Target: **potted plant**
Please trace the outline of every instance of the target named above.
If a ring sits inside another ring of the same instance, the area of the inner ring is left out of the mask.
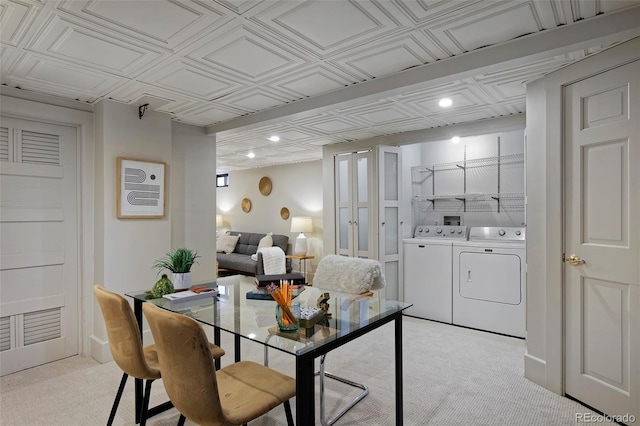
[[[165,269],[171,271],[173,275],[173,285],[176,290],[187,289],[191,287],[191,267],[196,263],[198,263],[196,259],[200,257],[196,251],[186,248],[178,248],[166,253],[164,258],[159,259],[154,263],[153,268],[158,269],[158,274]]]

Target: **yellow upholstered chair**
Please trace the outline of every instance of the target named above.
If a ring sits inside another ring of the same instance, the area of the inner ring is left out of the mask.
[[[161,371],[159,366],[157,353],[154,345],[142,346],[142,341],[136,319],[129,303],[123,296],[105,289],[99,285],[94,285],[94,293],[100,306],[104,319],[112,357],[119,367],[124,371],[109,418],[107,425],[112,425],[128,376],[146,381],[144,397],[142,402],[140,424],[144,425],[146,421],[151,385],[154,380],[161,378]],[[212,358],[218,358],[224,355],[224,350],[207,342]]]
[[[246,361],[237,362],[216,371],[208,349],[206,336],[201,326],[192,318],[164,310],[150,303],[144,303],[143,310],[155,339],[164,386],[174,406],[185,416],[199,425],[218,426],[242,425],[265,414],[280,404],[284,404],[288,425],[293,426],[293,420],[290,407],[289,399],[295,396],[296,384],[293,378],[257,363]]]

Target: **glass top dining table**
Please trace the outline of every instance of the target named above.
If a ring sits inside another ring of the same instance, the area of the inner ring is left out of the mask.
[[[317,307],[319,301],[329,295],[327,315],[315,325],[295,331],[279,331],[275,316],[275,301],[248,298],[247,293],[255,289],[254,278],[237,275],[219,278],[214,282],[197,284],[217,288],[219,295],[184,301],[173,301],[163,298],[147,300],[145,291],[133,291],[126,294],[134,299],[134,311],[142,332],[142,303],[149,302],[168,310],[189,316],[202,323],[214,327],[214,343],[220,345],[220,331],[231,333],[234,337],[236,362],[241,360],[240,345],[241,339],[248,339],[295,356],[296,368],[296,425],[315,425],[315,397],[302,397],[302,395],[314,395],[314,359],[389,322],[395,322],[395,344],[396,424],[402,426],[402,311],[412,305],[407,303],[384,299],[382,295],[365,296],[348,294],[308,286],[294,299],[302,306]],[[142,389],[140,384],[140,397]]]

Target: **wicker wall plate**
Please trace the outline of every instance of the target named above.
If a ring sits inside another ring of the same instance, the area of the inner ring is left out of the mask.
[[[252,205],[251,200],[247,198],[243,198],[242,202],[241,203],[241,207],[243,211],[243,212],[248,213],[251,209]]]
[[[280,214],[282,219],[285,220],[289,218],[289,213],[290,215],[288,208],[284,207],[282,209],[281,207]]]
[[[265,176],[260,179],[259,184],[259,189],[260,193],[264,196],[268,196],[271,192],[272,188],[272,183],[270,179],[270,178]]]

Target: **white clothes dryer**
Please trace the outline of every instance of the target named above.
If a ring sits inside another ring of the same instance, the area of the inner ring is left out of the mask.
[[[441,226],[421,225],[416,227],[413,238],[403,240],[404,248],[404,301],[414,305],[404,311],[407,315],[452,324],[452,241],[457,240],[467,240],[467,226]]]
[[[468,241],[453,242],[453,324],[524,338],[526,333],[526,278],[525,229],[521,227],[470,227]]]

